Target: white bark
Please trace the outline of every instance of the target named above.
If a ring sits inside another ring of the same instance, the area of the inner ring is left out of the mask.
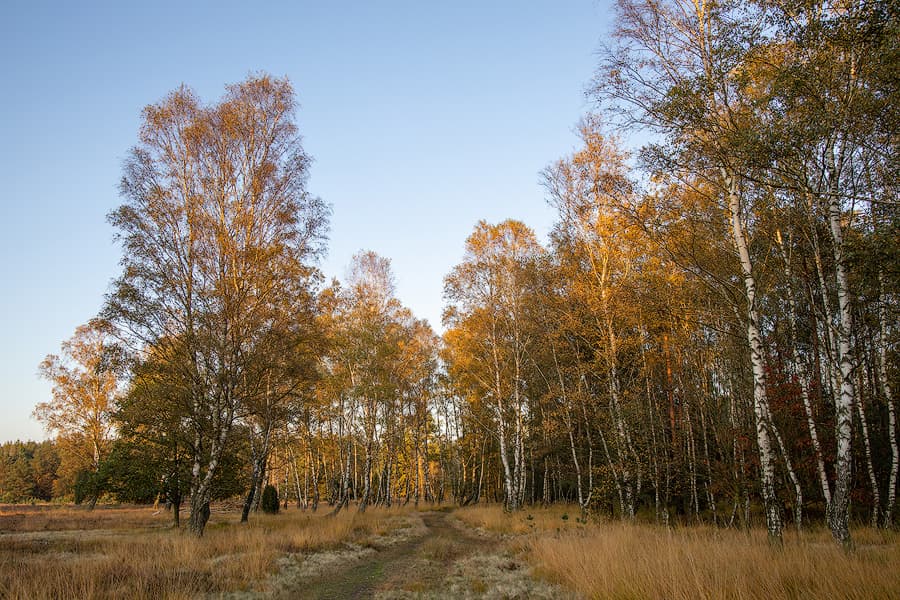
[[[776,439],[782,454],[786,469],[795,491],[795,496],[794,517],[795,525],[798,531],[802,528],[802,518],[803,500],[802,487],[798,477],[792,465],[788,451],[780,434],[777,428],[772,424],[772,431]]]
[[[829,512],[829,522],[834,538],[844,546],[849,546],[851,542],[849,527],[849,507],[852,482],[852,419],[855,394],[853,375],[855,357],[852,345],[853,324],[849,280],[845,265],[840,196],[837,192],[837,181],[841,168],[838,158],[833,158],[830,170],[832,186],[828,198],[828,218],[832,240],[836,284],[838,300],[839,320],[836,327],[837,333],[839,368],[839,393],[836,399],[835,410],[836,443],[835,484],[832,506]]]
[[[517,496],[514,484],[513,474],[509,460],[507,442],[507,427],[505,419],[505,412],[503,388],[501,380],[501,369],[497,333],[496,315],[492,315],[492,333],[491,346],[493,363],[494,387],[493,391],[494,399],[494,407],[496,411],[499,448],[502,467],[502,474],[504,479],[507,510],[513,510],[517,508],[516,502]]]
[[[604,287],[602,293],[608,339],[607,358],[607,367],[608,389],[610,397],[610,411],[615,427],[619,460],[622,479],[622,489],[624,493],[624,518],[633,519],[635,515],[636,492],[633,477],[629,463],[634,455],[630,434],[621,409],[620,390],[617,357],[617,339],[612,324],[612,317],[607,300],[607,291]]]
[[[872,510],[871,523],[873,528],[877,528],[879,521],[879,513],[881,504],[879,487],[874,467],[867,421],[865,411],[862,392],[863,389],[862,376],[860,372],[860,378],[859,385],[857,389],[859,396],[856,403],[858,416],[860,420],[861,429],[867,468],[867,472],[872,492]]]
[[[732,175],[723,168],[722,173],[728,196],[732,232],[735,246],[739,256],[744,282],[747,305],[746,317],[747,333],[753,375],[754,399],[754,411],[759,454],[762,495],[765,506],[768,533],[771,541],[781,543],[783,525],[775,492],[774,459],[769,429],[770,415],[766,386],[764,355],[759,327],[759,318],[756,303],[756,281],[752,271],[752,265],[741,215],[740,193],[738,183]]]
[[[827,509],[831,502],[831,489],[825,468],[824,460],[818,436],[817,428],[812,411],[809,385],[802,366],[803,362],[800,356],[796,331],[797,315],[796,299],[789,259],[783,240],[779,231],[777,240],[782,254],[784,275],[788,286],[789,320],[790,344],[792,352],[791,373],[796,379],[800,387],[800,391],[810,437],[816,462],[817,474]]]
[[[896,412],[893,393],[888,377],[887,366],[887,347],[888,341],[886,308],[885,304],[887,300],[884,291],[883,273],[879,269],[879,356],[878,371],[888,411],[888,434],[891,451],[891,464],[887,494],[888,494],[884,512],[884,527],[893,527],[893,514],[896,497],[896,491],[898,475],[898,465],[900,465],[900,452],[898,446],[896,431]]]

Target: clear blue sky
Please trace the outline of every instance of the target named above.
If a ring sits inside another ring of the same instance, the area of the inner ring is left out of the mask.
[[[478,220],[521,219],[544,237],[554,217],[537,182],[540,169],[575,148],[574,124],[589,107],[582,93],[595,68],[595,52],[608,30],[611,10],[608,0],[333,2],[72,2],[10,1],[0,5],[0,232],[3,292],[0,296],[0,440],[45,437],[40,426],[29,417],[35,404],[49,397],[50,385],[37,377],[37,364],[98,311],[120,255],[104,216],[119,203],[116,188],[125,154],[135,142],[140,110],[184,82],[209,101],[220,97],[225,85],[260,70],[292,79],[302,105],[297,119],[314,160],[309,189],[333,205],[330,250],[323,267],[326,275],[342,278],[352,254],[367,248],[392,259],[400,300],[440,329],[442,278],[462,256],[464,240]]]

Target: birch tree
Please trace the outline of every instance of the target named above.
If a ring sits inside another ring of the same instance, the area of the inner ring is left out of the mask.
[[[742,62],[760,38],[762,15],[752,5],[695,3],[673,0],[662,3],[626,0],[620,3],[616,34],[620,43],[607,52],[594,88],[596,96],[606,102],[609,109],[623,117],[628,124],[650,126],[665,139],[667,146],[650,147],[645,156],[657,162],[657,170],[691,174],[714,185],[726,211],[730,233],[744,286],[741,316],[744,322],[752,375],[757,448],[760,462],[760,480],[770,539],[780,543],[782,523],[775,491],[774,449],[761,330],[758,270],[750,250],[751,197],[747,192],[745,149],[747,122],[754,117],[742,100],[740,73]]]
[[[574,264],[568,286],[574,302],[586,306],[585,322],[594,324],[588,337],[595,359],[594,368],[602,372],[616,452],[617,489],[621,491],[622,517],[634,518],[636,501],[640,491],[641,472],[631,425],[627,417],[622,361],[631,331],[624,308],[632,271],[638,259],[633,252],[639,248],[630,237],[635,227],[621,214],[620,207],[629,206],[632,187],[625,164],[626,156],[602,134],[595,117],[582,122],[580,129],[583,146],[570,159],[560,161],[544,172],[544,182],[551,203],[559,211],[559,220],[553,234],[557,255]]]
[[[73,336],[62,344],[61,355],[48,355],[39,366],[39,373],[52,384],[51,399],[40,403],[34,409],[34,417],[44,425],[48,432],[56,433],[67,451],[64,456],[74,469],[85,469],[97,474],[102,459],[106,456],[114,434],[113,414],[120,391],[120,380],[117,371],[117,348],[106,323],[96,320],[77,328]],[[97,502],[94,494],[92,502]]]
[[[192,442],[190,531],[202,536],[208,517],[213,482],[232,428],[257,381],[247,381],[247,366],[264,356],[266,335],[293,317],[281,309],[311,283],[312,265],[321,250],[327,211],[321,201],[306,192],[309,158],[303,151],[294,118],[296,105],[289,81],[259,74],[229,87],[220,102],[207,106],[188,88],[182,87],[143,110],[139,141],[126,160],[120,189],[125,203],[109,215],[123,247],[122,274],[115,282],[104,312],[138,353],[145,347],[160,347],[175,339],[184,345],[187,357],[179,371],[190,391]]]
[[[495,226],[481,221],[467,240],[465,259],[445,278],[445,296],[451,304],[447,323],[451,328],[445,338],[450,347],[451,371],[465,377],[476,393],[492,408],[493,432],[497,439],[506,507],[512,511],[520,508],[524,500],[527,476],[525,447],[529,408],[524,383],[527,351],[534,342],[529,331],[527,313],[530,295],[534,293],[533,267],[543,251],[531,230],[518,221],[506,221]]]

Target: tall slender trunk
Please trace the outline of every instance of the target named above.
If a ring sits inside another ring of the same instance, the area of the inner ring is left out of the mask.
[[[687,436],[685,441],[689,466],[689,474],[691,501],[694,508],[695,519],[699,522],[700,518],[700,511],[697,478],[698,470],[697,465],[696,450],[696,446],[691,415],[691,405],[686,394],[683,397],[682,413],[685,423],[685,429]]]
[[[584,376],[579,376],[577,388],[579,401],[583,422],[585,442],[587,446],[587,463],[584,468],[587,474],[587,494],[584,500],[585,507],[590,507],[592,500],[594,491],[593,446],[593,439],[591,421],[588,417],[586,394],[586,390],[583,388]]]
[[[429,454],[428,439],[428,433],[426,428],[423,441],[423,457],[422,455],[423,467],[422,473],[423,481],[423,497],[425,501],[434,501],[434,495],[430,493],[431,485],[431,478],[430,467],[428,458]]]
[[[860,430],[863,442],[864,452],[866,460],[867,470],[872,493],[872,507],[871,524],[874,529],[879,525],[879,513],[881,504],[879,487],[874,467],[871,447],[868,426],[865,411],[862,378],[862,372],[859,370],[859,384],[857,388],[858,397],[856,403],[858,416],[860,421]]]
[[[788,287],[789,321],[789,326],[791,354],[791,373],[797,381],[800,387],[800,392],[807,423],[807,427],[811,440],[820,485],[827,509],[831,502],[831,489],[825,469],[824,459],[812,410],[809,386],[802,364],[802,360],[799,352],[796,325],[798,319],[795,293],[789,258],[781,233],[777,232],[777,240],[782,254],[784,276]]]
[[[391,452],[388,459],[385,476],[385,504],[388,508],[392,506],[393,498],[392,490],[393,480],[392,476],[393,474],[393,459],[394,453]]]
[[[898,475],[898,466],[900,466],[900,452],[898,446],[896,429],[897,425],[896,412],[893,393],[888,376],[887,367],[887,351],[888,339],[886,306],[887,298],[885,293],[883,271],[879,269],[878,277],[879,285],[879,337],[878,360],[878,372],[888,411],[888,435],[891,452],[891,464],[883,524],[887,528],[892,528]]]
[[[758,312],[756,301],[756,280],[752,270],[752,264],[741,214],[741,202],[739,184],[732,174],[723,169],[722,173],[728,195],[732,230],[735,246],[739,256],[744,283],[747,304],[746,311],[747,336],[752,367],[754,390],[753,394],[757,444],[759,453],[762,495],[765,507],[767,528],[770,541],[780,545],[782,541],[782,521],[775,490],[775,473],[771,438],[769,430],[770,413],[766,387],[766,379]]]
[[[366,447],[366,453],[364,462],[363,481],[363,492],[360,498],[357,510],[361,513],[365,512],[370,499],[371,491],[372,469],[373,457],[372,458],[373,444],[371,440],[367,440]]]
[[[794,519],[795,525],[798,531],[802,529],[803,501],[802,487],[798,477],[794,469],[786,446],[774,422],[771,426],[774,437],[775,437],[782,455],[789,478],[794,488],[795,492]]]
[[[520,389],[522,376],[522,361],[525,348],[522,339],[518,319],[518,306],[514,303],[512,314],[512,323],[514,344],[513,351],[513,405],[515,410],[514,469],[515,480],[516,508],[521,507],[524,503],[526,491],[527,474],[525,446],[525,428],[523,420],[523,400]]]
[[[340,490],[339,495],[335,507],[328,516],[336,516],[349,503],[350,493],[349,489],[350,483],[350,477],[351,453],[349,448],[344,454],[344,463],[341,469]],[[352,444],[352,440],[348,443]]]
[[[503,398],[504,393],[501,381],[501,369],[499,355],[496,316],[493,316],[492,323],[491,345],[493,364],[494,386],[494,405],[497,413],[498,437],[503,480],[504,484],[505,502],[507,510],[517,510],[517,492],[508,455],[506,413]]]
[[[606,327],[608,340],[607,361],[608,386],[610,397],[610,411],[615,427],[622,482],[622,489],[624,493],[624,517],[630,520],[635,517],[635,499],[636,493],[631,466],[633,451],[629,432],[621,409],[620,386],[618,371],[618,356],[617,339],[612,324],[612,318],[607,309]]]
[[[718,519],[716,500],[712,491],[713,475],[710,457],[707,431],[706,416],[704,408],[704,398],[701,398],[698,403],[701,422],[701,427],[704,455],[706,466],[707,475],[705,485],[707,496],[708,506],[712,513],[713,523],[717,525]],[[704,379],[704,389],[706,392],[706,397],[709,397],[709,393]]]
[[[317,448],[315,459],[312,464],[312,471],[310,475],[312,482],[312,488],[311,492],[312,496],[311,501],[311,508],[313,512],[317,512],[318,505],[320,500],[319,483],[319,453]]]
[[[484,476],[485,450],[486,440],[483,440],[482,443],[480,464],[478,481],[476,489],[473,503],[477,504],[480,499],[482,491]]]
[[[828,196],[828,217],[833,247],[835,276],[840,320],[837,326],[840,390],[835,407],[836,448],[835,471],[835,486],[832,505],[828,518],[833,537],[845,548],[852,544],[849,527],[849,508],[852,485],[852,427],[853,407],[856,397],[853,379],[853,369],[855,365],[855,357],[852,344],[853,323],[849,279],[845,263],[842,224],[841,197],[837,189],[842,160],[832,151],[829,171],[831,184]]]
[[[822,381],[826,383],[832,400],[836,405],[840,403],[840,385],[837,364],[839,362],[837,346],[834,329],[835,318],[826,278],[816,225],[812,217],[815,207],[811,195],[808,204],[810,219],[810,241],[812,246],[814,263],[816,267],[817,279],[822,309],[822,320],[817,319],[816,326],[821,321],[821,334],[817,331],[817,337],[820,337],[822,342],[821,346],[827,359],[819,364],[822,372]]]
[[[577,499],[583,515],[586,513],[587,508],[585,504],[583,492],[582,472],[576,449],[574,434],[574,429],[571,416],[567,407],[565,411],[564,419],[567,427],[567,431],[572,459],[576,474]]]
[[[601,428],[598,430],[601,442],[614,483],[618,497],[621,515],[622,519],[626,518],[627,512],[625,497],[623,490],[622,483],[611,455],[609,449],[605,436]]]
[[[289,444],[288,447],[291,464],[291,474],[293,475],[296,497],[297,495],[297,508],[306,508],[308,504],[308,464],[305,473],[305,487],[301,489],[301,486],[296,458],[292,445]]]
[[[258,505],[259,495],[259,491],[262,484],[269,453],[270,433],[270,426],[267,422],[263,432],[263,438],[260,449],[253,448],[253,456],[250,487],[242,509],[241,519],[240,522],[243,523],[248,521],[249,514],[254,505]]]
[[[415,463],[414,467],[415,473],[415,477],[414,506],[418,507],[421,494],[421,483],[422,459],[420,451],[420,445],[417,433],[417,438],[415,446],[415,458],[414,456]]]
[[[646,357],[644,338],[648,337],[642,321],[641,326],[641,338],[640,350],[648,413],[648,423],[651,435],[651,443],[650,450],[652,474],[651,476],[654,489],[654,514],[656,523],[659,524],[661,516],[660,475],[656,426],[656,416],[654,408],[654,397],[650,377],[650,369]]]

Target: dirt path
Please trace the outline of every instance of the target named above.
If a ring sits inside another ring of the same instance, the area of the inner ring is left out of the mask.
[[[417,515],[423,521],[425,530],[422,535],[334,564],[324,572],[311,577],[295,579],[275,595],[280,598],[324,599],[399,598],[563,598],[567,595],[560,590],[531,578],[528,567],[510,552],[499,537],[466,527],[446,512],[424,512]]]

